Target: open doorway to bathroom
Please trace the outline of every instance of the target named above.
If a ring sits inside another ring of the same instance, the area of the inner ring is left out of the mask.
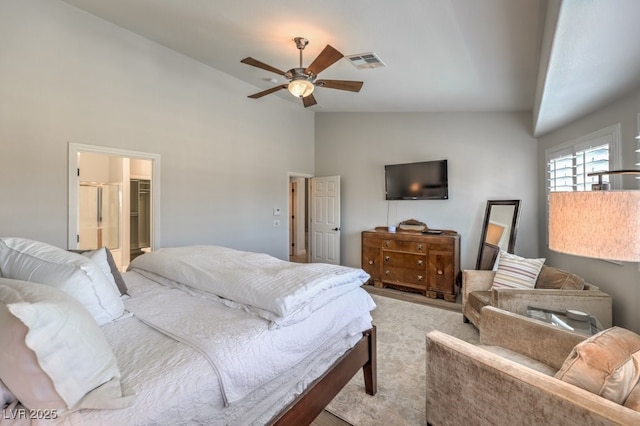
[[[305,176],[292,176],[289,177],[289,201],[288,205],[289,217],[289,257],[290,261],[298,263],[309,263],[309,190],[310,178]]]
[[[68,248],[88,250],[104,247],[109,248],[120,270],[125,270],[131,260],[137,256],[158,246],[159,182],[159,155],[127,151],[77,144],[69,144],[69,225]]]

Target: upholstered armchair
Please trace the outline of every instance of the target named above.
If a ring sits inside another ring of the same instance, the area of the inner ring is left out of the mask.
[[[426,339],[426,409],[427,423],[434,426],[473,425],[507,426],[519,424],[534,425],[640,425],[640,386],[633,361],[640,353],[640,336],[616,326],[589,338],[540,321],[490,307],[484,307],[480,324],[480,345],[474,345],[439,331],[428,332]]]
[[[587,283],[579,276],[556,268],[543,265],[535,283],[535,287],[530,289],[492,288],[496,271],[464,270],[462,276],[462,303],[463,319],[466,323],[470,321],[479,328],[480,310],[485,306],[493,306],[497,308],[525,316],[529,306],[563,312],[569,309],[574,309],[587,312],[596,317],[605,329],[612,326],[612,300],[611,296],[599,290],[597,286]]]

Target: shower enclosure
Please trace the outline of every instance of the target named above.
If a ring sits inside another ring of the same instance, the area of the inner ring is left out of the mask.
[[[79,189],[79,249],[88,250],[104,247],[115,250],[120,248],[121,206],[122,191],[120,184],[88,182],[81,182]]]

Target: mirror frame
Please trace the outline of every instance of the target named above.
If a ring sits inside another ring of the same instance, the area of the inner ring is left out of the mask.
[[[482,262],[482,257],[483,249],[492,208],[494,206],[514,206],[514,214],[513,214],[507,250],[508,253],[513,253],[515,248],[515,243],[517,234],[517,230],[521,200],[488,200],[486,206],[485,215],[482,228],[478,254],[476,265],[476,269],[479,269]]]

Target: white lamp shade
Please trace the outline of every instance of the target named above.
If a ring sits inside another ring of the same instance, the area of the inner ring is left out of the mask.
[[[549,248],[555,251],[594,258],[623,261],[640,261],[640,191],[586,191],[584,192],[550,192],[549,197]]]
[[[299,80],[294,80],[289,83],[288,88],[289,92],[293,95],[297,97],[301,97],[303,98],[309,95],[313,92],[314,88],[314,84],[306,79],[297,79]]]

